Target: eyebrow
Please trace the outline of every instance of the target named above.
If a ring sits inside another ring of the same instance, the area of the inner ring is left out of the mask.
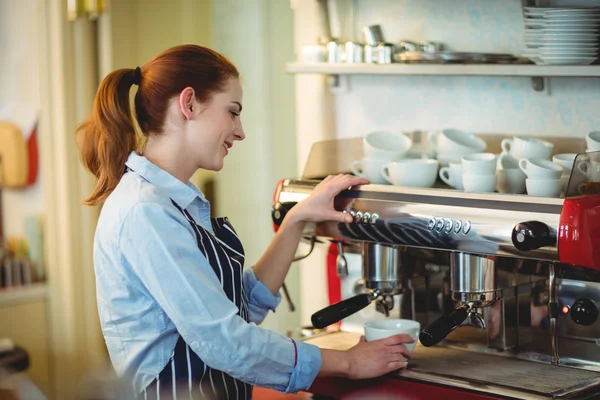
[[[242,105],[238,102],[237,101],[233,101],[232,103],[237,104],[239,108],[239,112],[241,113],[242,109]]]

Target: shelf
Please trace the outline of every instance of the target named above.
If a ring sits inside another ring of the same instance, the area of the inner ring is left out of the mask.
[[[600,66],[544,66],[529,64],[410,64],[343,64],[319,63],[313,64],[287,63],[285,72],[299,74],[355,75],[423,75],[430,76],[434,75],[441,76],[498,76],[513,77],[517,76],[526,77],[600,77]]]
[[[41,299],[45,299],[48,295],[48,285],[45,283],[38,283],[27,286],[10,288],[0,288],[0,307],[11,305],[20,304],[29,302]]]

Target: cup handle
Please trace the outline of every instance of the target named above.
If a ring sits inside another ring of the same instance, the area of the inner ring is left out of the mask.
[[[383,164],[381,168],[381,173],[385,180],[392,184],[392,182],[390,179],[388,168],[388,166],[387,164]]]
[[[359,167],[361,171],[363,169],[361,160],[357,160],[353,162],[351,168],[352,173],[357,176],[363,178],[365,178],[364,174],[364,170],[363,172],[359,172]]]
[[[526,169],[528,161],[527,159],[523,158],[524,159],[520,159],[518,163],[519,165],[519,167],[527,176]]]
[[[503,139],[501,142],[501,148],[503,153],[505,153],[509,154],[511,149],[513,140],[511,139]]]
[[[589,171],[591,166],[589,163],[590,162],[585,161],[578,164],[578,168],[580,172],[581,172],[585,175],[587,175]]]
[[[437,131],[429,131],[427,135],[427,140],[433,147],[437,152],[437,140],[439,132]]]
[[[440,179],[445,183],[450,186],[455,186],[451,183],[450,179],[450,175],[449,172],[450,168],[448,167],[444,167],[440,169],[439,174]]]

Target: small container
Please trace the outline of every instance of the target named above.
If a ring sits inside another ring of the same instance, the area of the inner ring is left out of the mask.
[[[393,47],[391,44],[386,44],[382,43],[377,46],[378,53],[377,56],[377,63],[380,64],[388,64],[392,63]]]
[[[439,42],[427,41],[421,43],[420,47],[421,51],[428,53],[435,53],[439,52],[443,50],[443,44]]]
[[[378,50],[376,46],[375,46],[368,45],[364,46],[364,62],[367,63],[376,63],[378,58],[377,56],[378,54]]]
[[[332,41],[327,44],[327,51],[328,55],[327,60],[330,63],[340,63],[342,60],[342,49],[340,44],[336,42]]]
[[[384,42],[381,26],[379,25],[370,25],[372,26],[367,26],[362,29],[364,40],[366,44],[374,47]]]
[[[346,63],[361,63],[364,61],[363,54],[363,46],[359,43],[351,42],[347,42],[345,45]]]

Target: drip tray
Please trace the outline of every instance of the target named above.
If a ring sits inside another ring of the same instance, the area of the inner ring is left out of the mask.
[[[426,348],[418,343],[406,370],[400,371],[400,378],[458,387],[468,390],[483,392],[519,399],[580,398],[579,394],[587,393],[595,387],[600,398],[600,373],[566,367],[545,364],[506,357],[438,347]],[[357,343],[360,335],[347,332],[336,332],[305,341],[320,347],[341,350],[348,349]],[[581,398],[599,398],[582,395]]]

